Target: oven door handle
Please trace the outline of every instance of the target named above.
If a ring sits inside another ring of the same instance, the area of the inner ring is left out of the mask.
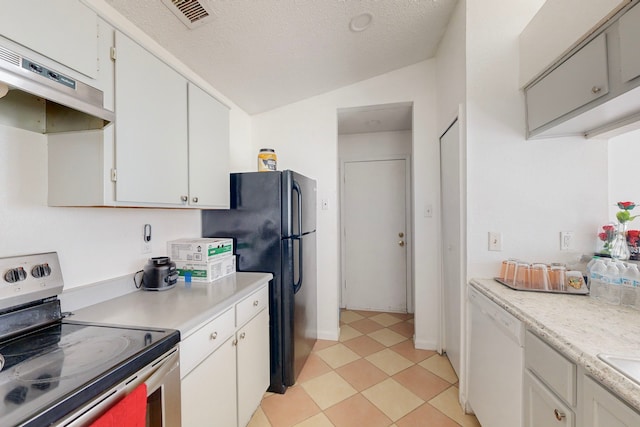
[[[167,375],[179,367],[179,354],[177,350],[174,353],[156,363],[153,367],[160,365],[160,367],[154,371],[151,371],[149,375],[143,380],[147,388],[147,396],[149,396],[164,384]],[[132,390],[127,387],[130,392],[138,385],[142,383],[142,381],[137,381]]]
[[[179,369],[179,350],[176,348],[163,358],[139,372],[136,377],[129,378],[97,398],[93,401],[87,403],[87,405],[64,419],[56,423],[55,426],[74,427],[79,427],[87,425],[94,421],[121,399],[143,383],[147,384],[147,396],[149,396],[164,384],[170,374],[177,369]],[[179,382],[179,371],[177,377]]]

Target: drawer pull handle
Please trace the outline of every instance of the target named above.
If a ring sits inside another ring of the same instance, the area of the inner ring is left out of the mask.
[[[561,421],[566,418],[566,415],[562,412],[557,409],[555,409],[554,412],[555,418],[559,421]]]
[[[602,89],[602,88],[596,86],[592,87],[592,90],[591,90],[593,94],[595,94],[599,93]]]
[[[238,342],[237,338],[236,340],[235,338],[232,343],[233,346],[237,346]]]
[[[259,305],[259,301],[257,300],[256,299],[253,303],[253,306],[256,307]]]
[[[246,335],[245,332],[242,332],[240,335],[240,339],[244,339]]]
[[[218,334],[217,335],[217,331],[214,331],[214,332],[210,334],[210,340],[214,340],[216,339]]]

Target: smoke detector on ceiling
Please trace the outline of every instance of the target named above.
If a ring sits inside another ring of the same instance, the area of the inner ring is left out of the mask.
[[[161,0],[188,28],[193,29],[198,27],[212,20],[215,13],[207,0]]]

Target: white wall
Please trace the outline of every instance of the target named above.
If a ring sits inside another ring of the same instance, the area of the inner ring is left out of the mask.
[[[180,237],[200,235],[200,218],[199,211],[105,208],[64,208],[47,206],[47,137],[43,135],[8,127],[0,126],[0,256],[7,256],[50,251],[58,252],[67,289],[132,273],[142,268],[148,257],[166,255],[166,241]],[[151,224],[153,229],[152,254],[141,254],[142,230],[145,223]]]
[[[592,252],[594,243],[594,231],[607,215],[607,142],[572,138],[525,141],[524,97],[519,89],[519,58],[518,35],[540,6],[542,0],[513,1],[509,0],[486,0],[482,2],[467,2],[467,100],[468,269],[468,276],[491,277],[497,275],[500,260],[511,257],[543,262],[571,260],[574,254],[559,251],[559,231],[575,232],[575,252]],[[503,252],[489,252],[487,234],[490,230],[503,233]]]
[[[161,209],[89,208],[64,208],[47,206],[47,136],[0,125],[0,257],[47,251],[57,251],[61,262],[66,289],[132,274],[143,267],[149,257],[166,255],[166,241],[183,237],[196,237],[202,235],[200,210]],[[231,107],[230,118],[231,170],[242,170],[250,167],[249,152],[255,161],[251,147],[251,117],[227,99],[130,23],[123,18],[102,0],[88,0],[89,4],[101,12],[109,22],[122,27],[130,35],[148,44],[153,52]],[[142,230],[145,223],[151,224],[153,229],[152,254],[141,254]]]
[[[393,132],[377,132],[353,134],[344,134],[338,136],[338,152],[339,158],[346,159],[356,159],[369,158],[390,155],[405,154],[410,155],[412,146],[412,131],[395,131]]]
[[[640,130],[636,130],[616,137],[609,140],[608,145],[609,196],[608,203],[608,216],[602,219],[602,224],[612,221],[616,222],[615,213],[619,211],[616,204],[621,201],[632,201],[640,205],[640,175],[637,170],[640,170]],[[640,228],[640,219],[636,219],[630,225],[630,229],[636,229]],[[631,212],[636,215],[640,214],[640,207]]]
[[[413,121],[414,223],[415,262],[416,344],[422,348],[435,348],[437,342],[438,320],[437,282],[438,278],[437,249],[437,224],[433,218],[424,218],[421,214],[425,204],[435,205],[438,197],[438,159],[435,112],[435,61],[425,61],[353,85],[258,115],[253,117],[253,145],[255,155],[260,147],[272,147],[278,152],[278,169],[293,169],[318,180],[318,197],[330,199],[330,210],[318,211],[318,242],[319,334],[322,339],[338,339],[339,276],[338,199],[337,194],[338,160],[337,109],[400,102],[413,102]]]
[[[458,115],[460,106],[465,104],[466,92],[466,0],[459,0],[438,48],[436,56],[437,60],[437,75],[438,136],[442,135],[453,119]],[[464,126],[460,127],[464,137]]]

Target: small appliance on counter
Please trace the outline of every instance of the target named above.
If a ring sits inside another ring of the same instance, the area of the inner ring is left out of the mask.
[[[176,285],[178,278],[178,274],[175,261],[174,263],[169,257],[154,257],[149,259],[143,270],[139,271],[136,275],[137,276],[141,271],[143,274],[139,285],[136,281],[136,286],[144,290],[157,291],[167,290],[172,288]]]

